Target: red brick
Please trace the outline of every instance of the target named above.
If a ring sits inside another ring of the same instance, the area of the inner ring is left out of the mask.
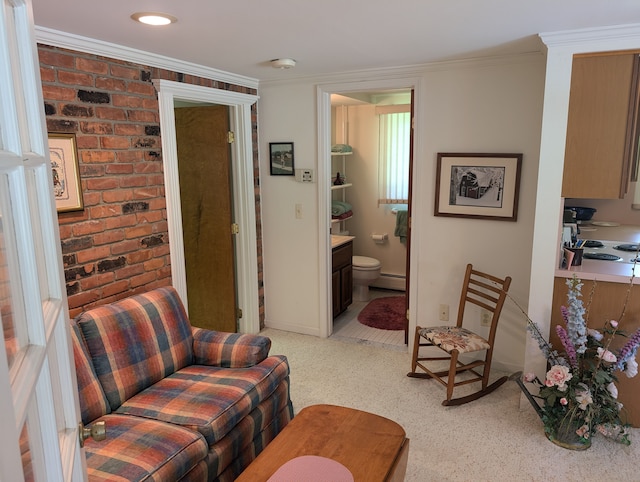
[[[161,211],[153,211],[149,212],[145,212],[137,213],[138,224],[147,223],[154,223],[163,221],[163,216]]]
[[[138,162],[135,166],[135,173],[157,173],[162,171],[162,166],[160,163],[146,162]]]
[[[155,96],[155,90],[154,86],[150,83],[144,82],[146,83],[140,82],[130,82],[127,87],[127,91],[131,93],[144,95],[149,96]]]
[[[152,226],[148,225],[144,225],[142,226],[138,226],[127,228],[125,231],[127,239],[131,239],[138,238],[151,235],[153,232]]]
[[[97,134],[108,135],[113,134],[113,126],[111,123],[105,122],[85,121],[87,122],[81,122],[80,125],[82,132],[88,134]]]
[[[147,185],[147,176],[128,176],[120,179],[120,187],[138,187]]]
[[[156,246],[152,249],[153,257],[168,256],[170,252],[170,248],[169,244],[165,244],[157,246]],[[167,261],[167,265],[169,263],[168,259]]]
[[[92,248],[92,249],[80,251],[76,253],[78,263],[86,263],[91,261],[95,261],[106,258],[110,256],[110,250],[108,246],[101,246],[103,247]]]
[[[132,150],[119,151],[116,153],[117,157],[117,162],[131,163],[135,163],[139,162],[144,159],[144,155],[141,151],[132,149]]]
[[[157,222],[153,224],[154,234],[164,233],[168,232],[168,224],[165,220],[161,222]]]
[[[110,218],[106,219],[106,229],[113,229],[123,227],[135,226],[137,222],[136,218],[134,214],[119,216],[115,218]]]
[[[102,201],[102,197],[99,192],[89,192],[85,191],[83,194],[83,201],[85,208],[89,206],[93,206],[97,205]]]
[[[72,72],[64,71],[60,70],[58,73],[58,79],[60,83],[72,85],[76,86],[91,87],[93,86],[93,76],[88,74]]]
[[[118,181],[113,178],[101,178],[97,179],[87,179],[87,188],[91,190],[105,190],[116,189],[118,186]]]
[[[43,85],[42,88],[43,96],[45,100],[54,101],[68,101],[76,99],[76,89],[62,87],[51,85]]]
[[[126,111],[117,108],[107,107],[95,107],[95,116],[100,119],[119,120],[127,120],[127,115]]]
[[[133,199],[137,200],[154,198],[159,196],[159,191],[157,187],[145,187],[143,188],[137,188],[133,190]]]
[[[94,149],[98,148],[99,144],[98,137],[94,136],[77,136],[76,141],[78,149]]]
[[[112,244],[124,240],[124,233],[121,229],[116,231],[106,231],[102,233],[95,234],[93,237],[93,241],[94,245],[99,246],[97,245]]]
[[[156,271],[164,267],[164,260],[161,258],[155,258],[148,261],[143,264],[145,271],[149,272]]]
[[[101,145],[103,149],[128,149],[131,147],[131,143],[128,137],[108,136],[110,137],[101,137]]]
[[[114,77],[134,80],[138,80],[140,72],[138,69],[130,68],[118,65],[111,65],[111,75]]]
[[[115,279],[115,274],[111,272],[107,273],[103,273],[97,274],[87,278],[80,280],[80,285],[82,290],[86,291],[102,286],[112,283]]]
[[[160,279],[167,278],[171,276],[171,268],[170,266],[166,266],[156,271],[156,276]]]
[[[115,244],[111,245],[112,255],[117,256],[115,255],[120,255],[136,251],[136,250],[140,249],[140,244],[138,239],[134,239],[132,240],[128,240]]]
[[[116,135],[127,136],[135,136],[144,135],[144,126],[137,124],[133,124],[117,123],[114,127],[114,132]]]
[[[39,48],[38,52],[38,56],[41,63],[46,65],[50,65],[54,66],[58,68],[64,68],[73,69],[75,66],[75,57],[76,56],[49,50],[44,49],[46,48]]]
[[[79,237],[97,233],[104,231],[105,227],[104,222],[100,220],[91,220],[78,223],[73,226],[73,234],[75,237]]]
[[[106,166],[106,173],[111,174],[132,174],[134,170],[134,166],[131,164],[110,164]]]
[[[119,216],[122,214],[122,209],[120,205],[115,205],[111,204],[109,205],[90,207],[90,217],[93,219],[98,219]]]
[[[149,208],[151,210],[158,210],[166,208],[166,199],[164,198],[159,198],[150,201]]]
[[[56,78],[56,72],[52,67],[46,66],[48,67],[42,67],[41,65],[40,69],[40,73],[41,81],[44,82],[55,82]]]
[[[83,162],[90,163],[98,163],[115,162],[115,153],[106,151],[90,150],[92,151],[84,151],[79,154]]]
[[[118,189],[120,190],[104,191],[102,195],[103,202],[107,203],[111,203],[128,201],[133,200],[133,192],[130,190],[126,190]]]
[[[129,280],[122,280],[108,285],[104,287],[102,291],[103,297],[107,297],[122,293],[129,289]]]
[[[105,77],[97,77],[95,80],[95,84],[96,88],[108,91],[126,91],[126,82],[122,80]]]
[[[133,122],[158,123],[159,121],[159,113],[150,111],[143,111],[127,110],[127,119]]]
[[[149,272],[130,278],[130,286],[133,288],[145,285],[152,282],[156,280],[156,276],[154,272]]]
[[[130,280],[134,276],[144,273],[144,267],[140,264],[136,264],[138,265],[128,266],[115,271],[115,275],[117,280],[126,279]]]
[[[131,265],[141,263],[149,260],[152,258],[152,254],[151,250],[138,250],[127,255],[127,264]]]
[[[89,304],[98,300],[99,296],[97,292],[82,292],[75,295],[68,297],[68,304],[70,309],[83,307]]]
[[[144,106],[142,97],[129,95],[125,94],[113,94],[112,97],[112,105],[116,107],[124,107],[137,109],[145,107]]]
[[[79,56],[76,60],[76,66],[77,70],[91,73],[100,74],[106,74],[108,71],[108,66],[107,62],[86,59]]]

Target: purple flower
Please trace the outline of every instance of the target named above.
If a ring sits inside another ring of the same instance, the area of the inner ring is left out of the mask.
[[[640,344],[640,328],[634,334],[627,342],[624,346],[620,351],[618,357],[618,362],[616,368],[621,369],[623,368],[628,359],[634,356]]]
[[[562,326],[558,325],[556,327],[556,331],[565,349],[567,356],[572,367],[577,368],[577,357],[575,349],[565,329]]]

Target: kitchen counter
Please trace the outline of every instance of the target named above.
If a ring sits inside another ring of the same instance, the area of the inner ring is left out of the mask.
[[[335,235],[331,235],[331,248],[334,249],[337,247],[341,246],[355,239],[355,236]]]
[[[556,269],[555,277],[569,278],[575,275],[584,280],[592,280],[605,281],[628,284],[635,271],[634,284],[640,284],[640,264],[634,268],[633,264],[599,260],[583,259],[581,266],[573,266],[568,269]],[[623,225],[619,226],[598,226],[586,223],[581,225],[579,239],[588,239],[604,241],[618,241],[626,243],[640,243],[640,226]]]

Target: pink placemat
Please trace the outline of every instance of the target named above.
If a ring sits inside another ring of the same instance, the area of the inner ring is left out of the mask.
[[[328,458],[309,455],[297,457],[285,463],[269,478],[267,482],[354,482],[353,474],[343,465],[338,462]]]

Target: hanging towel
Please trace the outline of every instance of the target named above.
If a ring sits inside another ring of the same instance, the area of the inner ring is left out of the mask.
[[[406,244],[406,240],[408,229],[407,225],[408,217],[408,210],[398,210],[396,216],[396,225],[394,233],[395,236],[400,238],[400,241],[404,244]]]

